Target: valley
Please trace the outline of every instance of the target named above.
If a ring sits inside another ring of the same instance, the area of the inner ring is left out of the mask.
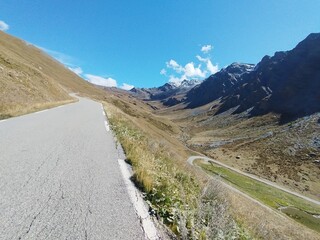
[[[233,115],[229,113],[225,113],[217,116],[210,116],[210,111],[208,108],[208,112],[197,114],[186,118],[184,114],[172,119],[172,114],[169,113],[171,119],[183,128],[183,132],[179,138],[192,150],[203,153],[208,156],[237,168],[245,172],[251,173],[302,193],[319,200],[319,179],[320,173],[319,165],[317,161],[319,152],[317,144],[318,133],[320,132],[320,127],[318,123],[319,115],[315,114],[284,125],[278,125],[279,116],[272,114],[251,118],[245,115]],[[161,112],[161,115],[168,116],[167,113]]]
[[[311,34],[291,51],[278,52],[272,57],[266,56],[257,65],[233,63],[202,81],[194,80],[183,80],[179,84],[167,83],[161,87],[147,88],[134,88],[129,91],[121,90],[117,88],[96,86],[86,81],[33,46],[0,31],[0,118],[4,119],[76,101],[69,93],[75,93],[80,96],[102,103],[114,135],[108,135],[111,140],[121,144],[125,152],[127,159],[133,170],[132,180],[149,206],[150,214],[168,238],[182,238],[211,239],[219,234],[227,238],[250,239],[300,239],[304,237],[311,239],[319,239],[318,227],[312,222],[306,227],[281,212],[279,206],[288,207],[288,215],[298,210],[318,213],[318,207],[301,205],[286,195],[286,200],[282,202],[283,193],[272,190],[215,166],[204,165],[200,163],[202,170],[189,165],[186,160],[191,156],[204,155],[246,173],[254,175],[318,201],[320,197],[320,108],[319,88],[320,34]],[[239,191],[229,188],[223,181],[229,179],[239,181]],[[264,197],[268,191],[275,193],[270,199]],[[101,173],[104,178],[109,173],[105,167]],[[224,179],[212,178],[211,175],[224,175]],[[83,118],[80,106],[76,113]],[[261,203],[250,200],[248,195]],[[87,129],[96,124],[88,124]],[[85,173],[87,164],[83,164]],[[89,106],[86,113],[92,110]]]
[[[279,186],[299,193],[317,202],[320,198],[320,147],[319,143],[320,123],[319,106],[320,102],[319,93],[314,89],[319,89],[319,70],[316,64],[320,62],[320,34],[311,34],[294,49],[286,52],[277,52],[274,57],[265,56],[258,65],[234,63],[209,78],[185,91],[179,89],[179,86],[166,84],[166,86],[152,89],[153,94],[148,95],[149,89],[132,89],[132,95],[138,99],[142,99],[146,104],[151,105],[153,114],[172,123],[178,130],[169,134],[179,140],[190,150],[212,158],[229,166],[270,181]],[[304,207],[304,202],[301,206],[298,199],[293,201],[285,201],[285,206],[294,206],[287,211],[281,210],[307,226],[318,231],[318,221],[315,217],[307,215],[302,210],[316,214],[320,211],[316,205],[312,210]],[[268,189],[269,193],[282,196],[273,200],[267,199],[267,193],[259,193],[259,184],[252,183],[257,189],[248,194],[279,211],[283,193]],[[245,179],[235,180],[245,184]],[[209,171],[209,167],[201,165],[205,169]],[[286,83],[280,82],[286,78]]]
[[[320,116],[319,112],[320,100],[319,92],[314,89],[320,89],[318,62],[320,62],[320,34],[311,34],[292,50],[285,52],[277,52],[274,57],[265,56],[258,65],[234,63],[223,69],[189,90],[183,96],[179,95],[176,103],[169,107],[163,105],[164,100],[156,101],[152,98],[146,102],[155,107],[154,114],[164,117],[175,123],[180,128],[181,132],[177,137],[189,148],[237,168],[243,171],[254,174],[319,200],[320,184],[320,166],[319,162],[320,154],[319,136],[320,130]],[[173,93],[165,99],[173,99],[177,96]]]

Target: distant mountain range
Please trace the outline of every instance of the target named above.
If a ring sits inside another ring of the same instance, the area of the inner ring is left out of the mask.
[[[251,115],[259,115],[271,112],[275,112],[281,114],[284,120],[307,115],[320,111],[320,33],[309,35],[306,39],[301,42],[291,51],[280,52],[276,52],[273,57],[265,56],[256,66],[245,64],[233,64],[206,79],[201,85],[197,86],[187,93],[186,103],[188,103],[188,107],[193,108],[210,102],[221,97],[222,104],[217,113],[223,112],[231,108],[237,107],[234,113],[239,113],[249,109]]]
[[[216,74],[212,75],[200,84],[189,91],[186,96],[185,102],[189,103],[188,104],[188,108],[193,108],[201,106],[223,97],[226,97],[232,94],[239,85],[243,84],[243,80],[245,76],[249,73],[254,70],[255,65],[249,64],[234,63],[216,73]]]
[[[197,85],[198,85],[202,82],[199,80],[183,80],[182,82],[178,83],[170,82],[163,85],[163,86],[151,88],[134,88],[129,91],[136,97],[145,100],[160,100],[163,104],[167,106],[171,106],[179,103],[182,102],[181,96],[183,96],[191,89]]]
[[[230,109],[235,108],[234,113],[240,113],[247,110],[252,116],[261,115],[270,112],[280,113],[284,120],[307,115],[320,111],[320,33],[313,33],[300,43],[293,49],[289,51],[277,52],[271,57],[266,55],[257,65],[238,63],[234,63],[207,78],[203,82],[197,81],[189,81],[185,80],[179,87],[169,83],[157,88],[141,89],[132,89],[131,92],[143,99],[160,100],[165,106],[172,106],[180,103],[184,104],[186,108],[194,108],[202,106],[216,100],[221,100],[216,115]]]

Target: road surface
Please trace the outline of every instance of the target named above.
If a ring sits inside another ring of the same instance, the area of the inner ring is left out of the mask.
[[[106,129],[101,104],[81,98],[79,102],[48,110],[6,120],[0,122],[0,239],[134,239],[145,239],[144,234],[130,199],[119,168],[118,155],[111,132]]]
[[[311,202],[315,204],[320,205],[320,201],[315,200],[293,191],[280,186],[272,182],[254,175],[243,172],[240,170],[229,166],[218,161],[207,157],[201,156],[192,156],[188,158],[187,162],[192,165],[193,165],[193,161],[197,159],[200,159],[206,162],[212,162],[216,164],[224,167],[240,174],[248,177],[266,184],[273,187],[281,190],[285,192],[289,193],[293,195],[301,198],[307,201]]]

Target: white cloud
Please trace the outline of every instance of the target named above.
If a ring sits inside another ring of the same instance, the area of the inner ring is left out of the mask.
[[[189,62],[191,63],[187,63],[184,68],[184,74],[185,72],[186,79],[190,77],[191,77],[200,78],[198,77],[204,78],[206,74],[206,73],[201,70],[201,66],[199,63],[198,67],[195,67],[193,62]]]
[[[75,64],[77,61],[76,59],[66,54],[53,50],[42,47],[36,45],[32,45],[40,49],[48,54],[63,64],[70,70],[82,77],[83,76],[87,81],[97,85],[108,87],[117,87],[117,81],[111,77],[107,77],[107,78],[91,74],[84,74],[84,73],[81,67],[79,67]],[[129,89],[129,90],[135,86],[133,86],[125,83],[120,87],[125,90]]]
[[[208,60],[208,58],[202,58],[201,56],[197,55],[196,58],[201,62],[207,62]]]
[[[116,80],[109,77],[110,78],[105,78],[100,76],[89,74],[85,74],[86,79],[90,82],[97,85],[108,87],[117,87],[117,83]]]
[[[172,59],[168,62],[166,62],[167,69],[168,68],[170,68],[174,70],[179,73],[181,73],[183,71],[183,67],[176,62],[176,61]]]
[[[175,72],[176,73],[180,75],[180,77],[176,77],[175,75],[171,74],[169,77],[169,82],[178,82],[186,79],[195,78],[204,78],[206,74],[206,72],[201,70],[201,64],[199,64],[196,68],[193,62],[191,62],[187,63],[184,67],[177,63],[175,60],[172,59],[168,62],[166,62],[166,65],[168,69],[173,69]],[[167,71],[164,69],[162,69],[159,73],[166,76]]]
[[[167,71],[164,69],[163,68],[160,72],[160,74],[166,76]]]
[[[132,89],[133,87],[134,89],[134,86],[129,84],[123,83],[122,86],[120,86],[121,89],[126,90],[127,90],[127,91]]]
[[[168,63],[167,61],[167,66],[169,67],[176,68],[181,66],[175,61],[175,60],[171,59]]]
[[[82,67],[68,67],[69,69],[75,73],[80,76],[83,72],[84,71],[80,68]]]
[[[200,48],[204,56],[196,55],[197,62],[192,62],[194,61],[188,62],[184,67],[172,59],[166,63],[166,69],[161,69],[160,74],[165,76],[169,78],[169,82],[179,84],[184,80],[188,80],[195,79],[200,80],[205,79],[209,75],[217,73],[219,69],[218,65],[212,64],[211,57],[208,53],[213,49],[213,45],[205,45]]]
[[[219,68],[218,65],[213,65],[210,59],[211,58],[202,58],[202,57],[198,55],[196,56],[199,61],[204,62],[206,63],[206,67],[210,74],[216,74],[214,73],[218,72]]]
[[[207,70],[212,74],[213,74],[217,73],[219,69],[218,66],[219,65],[213,65],[210,59],[208,59],[207,64]]]
[[[3,21],[0,20],[0,30],[3,31],[7,31],[9,29],[9,25]]]
[[[40,46],[34,45],[36,47],[40,49],[51,56],[57,60],[61,63],[67,66],[71,66],[74,67],[75,65],[76,59],[66,54],[62,53],[58,51],[53,50],[45,48]]]
[[[207,53],[211,51],[212,49],[212,45],[206,45],[202,46],[201,50],[203,53]]]

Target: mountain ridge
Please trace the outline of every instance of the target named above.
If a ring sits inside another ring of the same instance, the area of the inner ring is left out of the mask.
[[[241,83],[243,79],[243,74],[247,74],[249,72],[253,70],[255,65],[251,64],[233,63],[225,68],[224,68],[217,73],[210,76],[206,79],[199,85],[190,90],[187,94],[185,102],[188,104],[187,108],[193,108],[201,106],[213,101],[221,97],[225,96],[229,94],[233,91],[235,87]]]
[[[150,101],[158,100],[162,102],[165,106],[169,106],[173,104],[171,102],[173,98],[176,99],[173,105],[174,105],[181,102],[183,100],[179,99],[178,101],[179,95],[183,95],[196,85],[200,84],[201,81],[193,79],[189,80],[184,80],[178,83],[174,82],[169,82],[159,87],[147,88],[134,88],[128,91],[132,94],[132,95],[140,99],[145,100],[152,100]]]
[[[302,41],[292,50],[276,52],[272,57],[267,55],[255,66],[251,64],[244,64],[234,63],[214,74],[192,89],[187,94],[184,103],[188,104],[186,108],[195,108],[209,103],[220,98],[221,105],[215,114],[219,114],[232,108],[236,108],[233,113],[240,113],[249,110],[251,116],[263,115],[269,112],[281,113],[283,122],[320,111],[320,96],[317,89],[320,89],[320,70],[318,66],[320,65],[320,33],[312,33]]]
[[[69,92],[75,92],[83,94],[89,94],[97,96],[102,96],[106,95],[104,91],[96,87],[83,79],[56,60],[51,57],[47,54],[33,45],[1,31],[0,32],[0,118],[5,118],[10,117],[64,103],[69,101],[73,101],[73,98],[69,96]]]
[[[257,66],[256,69],[247,75],[245,80],[247,84],[239,88],[233,95],[228,97],[218,111],[222,112],[233,107],[239,106],[234,113],[240,113],[250,108],[254,108],[249,112],[253,116],[262,115],[271,112],[282,114],[282,120],[285,121],[298,117],[309,115],[314,113],[320,111],[320,96],[317,89],[320,89],[320,70],[318,66],[320,65],[320,34],[311,34],[302,41],[292,50],[283,52],[276,52],[273,57],[265,56]],[[232,102],[237,95],[240,96],[238,101]]]

